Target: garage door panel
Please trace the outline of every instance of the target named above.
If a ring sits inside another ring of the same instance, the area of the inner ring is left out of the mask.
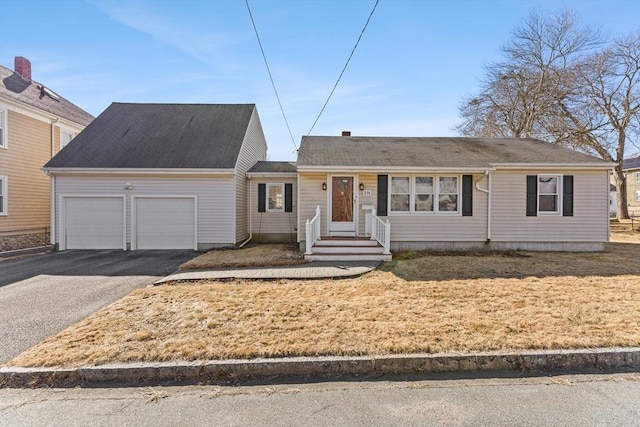
[[[195,200],[191,198],[136,198],[136,248],[141,249],[193,249],[195,238]]]
[[[65,205],[65,223],[66,249],[123,249],[124,217],[124,199],[116,197],[65,197],[64,201]]]

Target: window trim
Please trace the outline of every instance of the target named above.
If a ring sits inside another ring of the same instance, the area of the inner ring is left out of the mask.
[[[563,202],[562,197],[563,193],[562,189],[563,181],[563,174],[537,174],[537,185],[536,189],[537,193],[537,214],[545,216],[546,215],[562,215],[563,211]],[[556,190],[555,194],[547,193],[541,193],[540,188],[540,177],[556,178]],[[544,195],[548,196],[550,195],[554,195],[557,197],[556,206],[556,210],[552,211],[547,211],[539,209],[541,205],[540,201],[540,197]]]
[[[640,172],[637,172],[635,173],[636,177],[636,183],[640,183]]]
[[[2,127],[0,129],[0,148],[8,149],[8,136],[7,127],[8,117],[7,110],[4,106],[0,105],[0,123],[2,123]]]
[[[635,201],[636,201],[640,202],[640,190],[636,190],[635,193]]]
[[[4,175],[0,175],[0,194],[2,197],[2,201],[0,204],[0,216],[8,216],[8,177]]]
[[[415,215],[441,215],[458,216],[462,215],[462,175],[458,174],[439,174],[416,173],[412,174],[396,174],[388,176],[387,214],[390,216]],[[415,187],[415,178],[429,177],[433,179],[433,193],[431,193],[433,198],[432,211],[415,211],[415,200],[416,196]],[[439,179],[445,177],[456,178],[456,191],[457,202],[455,211],[440,211],[439,206],[440,190]],[[392,178],[406,178],[409,178],[409,211],[396,211],[392,210],[391,201],[392,194],[407,194],[405,193],[392,193]]]
[[[75,134],[74,132],[69,130],[62,127],[60,127],[59,130],[59,140],[60,150],[62,149],[75,138]],[[63,145],[63,141],[62,136],[63,134],[67,134],[71,137],[67,143]]]
[[[266,183],[266,189],[265,212],[275,212],[279,213],[281,212],[285,212],[285,189],[284,183]],[[282,200],[282,208],[270,208],[269,204],[270,196],[270,187],[279,187],[280,189]]]

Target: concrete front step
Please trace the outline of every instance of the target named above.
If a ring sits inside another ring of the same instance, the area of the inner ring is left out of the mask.
[[[314,243],[314,247],[328,246],[351,247],[378,247],[379,243],[375,240],[368,239],[362,238],[332,238],[324,237]]]
[[[377,254],[355,253],[342,253],[320,254],[315,253],[310,255],[305,255],[305,260],[312,261],[391,261],[393,255]]]
[[[383,254],[384,248],[380,246],[342,246],[314,245],[311,251],[315,254],[323,254],[342,253],[355,254],[359,253],[366,254]]]

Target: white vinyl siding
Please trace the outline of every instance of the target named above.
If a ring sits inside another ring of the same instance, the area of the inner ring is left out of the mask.
[[[269,178],[261,177],[251,179],[251,206],[252,218],[251,223],[253,236],[257,238],[264,234],[278,234],[283,235],[296,233],[297,209],[298,209],[297,198],[297,181],[295,177],[277,177]],[[282,210],[275,212],[270,211],[262,212],[258,212],[258,185],[261,183],[267,184],[277,182],[283,183],[280,185],[288,184],[292,184],[292,212],[284,212],[284,204]]]
[[[236,242],[234,218],[234,206],[228,202],[233,199],[234,183],[233,175],[225,176],[188,177],[174,176],[158,177],[125,175],[121,176],[77,176],[64,175],[56,177],[56,201],[60,194],[120,194],[126,196],[126,218],[131,218],[131,196],[197,195],[197,233],[199,245],[232,245]],[[131,242],[131,220],[127,220],[126,239],[127,243]],[[130,183],[134,186],[132,190],[124,190],[125,183]],[[56,219],[59,213],[59,207],[56,203]]]
[[[254,109],[250,120],[238,158],[236,165],[235,188],[235,192],[228,195],[236,198],[232,200],[230,198],[226,203],[232,203],[235,209],[234,217],[235,221],[234,229],[235,233],[234,242],[240,242],[246,240],[249,235],[248,189],[248,181],[245,173],[258,161],[266,160],[267,146],[257,109]]]
[[[64,206],[60,226],[62,235],[61,244],[61,249],[125,249],[124,234],[125,223],[124,214],[124,197],[66,196],[62,195],[61,202]]]
[[[492,174],[492,241],[497,242],[604,242],[608,241],[609,201],[609,180],[607,171],[597,171],[593,172],[564,170],[545,172],[545,175],[573,175],[574,186],[573,199],[573,216],[550,215],[526,216],[526,175],[537,175],[539,171],[497,171]],[[474,216],[477,211],[474,207]]]
[[[303,173],[298,175],[298,215],[299,219],[298,228],[298,240],[302,242],[305,238],[305,223],[307,219],[312,219],[315,215],[316,206],[319,206],[321,211],[321,236],[327,236],[327,214],[328,190],[323,190],[322,186],[327,183],[327,173]]]
[[[135,238],[132,242],[132,249],[195,249],[195,219],[196,197],[133,197],[133,204],[134,213],[132,223],[135,230],[133,234]]]
[[[0,176],[0,215],[6,216],[8,213],[8,185],[7,176]]]

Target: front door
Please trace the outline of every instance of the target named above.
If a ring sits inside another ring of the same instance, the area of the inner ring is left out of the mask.
[[[331,176],[331,183],[330,210],[331,213],[329,227],[330,231],[330,235],[337,236],[355,236],[355,225],[354,208],[355,204],[354,193],[354,182],[355,180],[353,176]]]

